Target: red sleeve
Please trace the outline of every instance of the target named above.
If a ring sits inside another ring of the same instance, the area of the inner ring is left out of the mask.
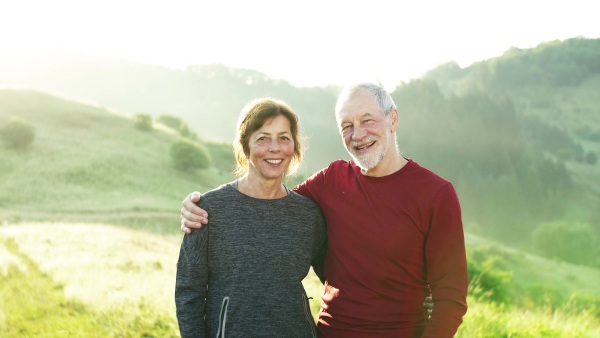
[[[468,280],[464,235],[458,198],[452,185],[448,184],[435,196],[429,232],[426,242],[426,263],[427,275],[434,301],[434,309],[425,331],[422,337],[453,337],[462,322],[462,318],[467,309],[466,296],[467,296]]]
[[[327,169],[323,169],[312,176],[302,183],[298,184],[293,190],[299,194],[311,199],[319,205],[319,194],[320,190],[319,188],[324,186],[325,173]]]

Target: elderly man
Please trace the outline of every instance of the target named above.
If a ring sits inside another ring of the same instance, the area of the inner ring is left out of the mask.
[[[324,274],[326,279],[317,326],[321,337],[452,337],[458,328],[467,309],[466,298],[468,282],[464,237],[459,201],[452,184],[410,159],[405,158],[400,154],[396,140],[398,124],[398,111],[390,95],[378,85],[364,83],[345,88],[339,96],[335,110],[338,126],[345,146],[353,161],[335,161],[295,188],[296,192],[312,199],[320,206],[326,219],[329,245],[325,259]],[[191,201],[197,201],[199,194],[193,192],[183,201],[181,230],[187,232],[207,222],[207,215]],[[429,319],[422,305],[423,299],[431,293],[436,307]]]

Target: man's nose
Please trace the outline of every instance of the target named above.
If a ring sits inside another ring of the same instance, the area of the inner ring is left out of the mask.
[[[359,140],[363,139],[366,135],[367,134],[365,129],[359,126],[357,126],[353,129],[352,138],[354,140]]]

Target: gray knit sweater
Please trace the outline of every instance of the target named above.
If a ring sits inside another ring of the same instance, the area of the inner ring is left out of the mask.
[[[323,263],[326,247],[326,234],[325,221],[319,208],[313,201],[293,192],[282,198],[271,200],[256,199],[241,193],[230,183],[204,194],[198,205],[209,213],[210,221],[208,225],[185,236],[182,243],[178,262],[175,295],[181,337],[316,337],[316,330],[305,291],[301,282],[308,272],[311,265],[323,282]]]

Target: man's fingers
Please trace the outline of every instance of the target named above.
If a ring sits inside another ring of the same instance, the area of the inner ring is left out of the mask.
[[[181,231],[185,233],[186,234],[191,234],[191,229],[185,226],[184,221],[182,221],[181,224]]]
[[[181,224],[180,225],[181,231],[187,234],[191,234],[193,228],[200,229],[204,224],[208,224],[208,216],[206,212],[195,204],[200,200],[201,196],[199,192],[193,192],[184,199],[182,203],[182,207],[180,211]]]
[[[200,228],[203,224],[207,224],[208,220],[206,216],[201,216],[197,214],[193,213],[189,211],[184,207],[182,207],[180,211],[181,215],[181,219],[182,225],[193,228]],[[198,208],[201,212],[203,210],[199,208]]]
[[[189,195],[189,199],[193,202],[196,203],[200,200],[201,194],[198,192],[193,192]]]
[[[188,196],[182,203],[183,207],[181,211],[186,210],[192,214],[206,218],[208,217],[207,213],[202,209],[196,205],[194,201]],[[185,217],[185,216],[182,211],[182,215],[183,217],[188,219],[189,220],[194,221],[197,219],[193,218]],[[198,195],[197,197],[198,201],[200,198]]]

